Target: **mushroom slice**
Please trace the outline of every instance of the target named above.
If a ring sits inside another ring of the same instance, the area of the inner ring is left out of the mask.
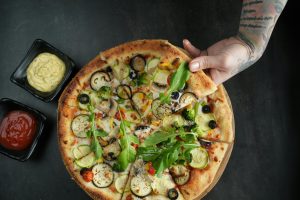
[[[91,88],[96,91],[98,91],[101,87],[106,86],[108,86],[110,81],[111,81],[111,79],[108,73],[100,71],[98,71],[94,72],[91,76],[90,83]]]

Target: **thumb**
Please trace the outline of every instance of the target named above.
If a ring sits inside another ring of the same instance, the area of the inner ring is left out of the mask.
[[[216,56],[203,56],[196,58],[191,61],[189,65],[190,70],[193,72],[205,69],[212,68],[216,68],[220,65],[219,60]]]

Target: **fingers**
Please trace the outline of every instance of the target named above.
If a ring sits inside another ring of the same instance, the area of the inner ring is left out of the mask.
[[[196,57],[200,56],[201,51],[194,46],[193,46],[189,40],[185,39],[183,41],[183,45],[184,49],[188,51],[188,53],[190,53],[192,57]]]
[[[205,69],[213,68],[217,68],[221,65],[220,64],[218,57],[214,56],[202,56],[194,59],[189,63],[189,67],[192,72],[193,72]]]

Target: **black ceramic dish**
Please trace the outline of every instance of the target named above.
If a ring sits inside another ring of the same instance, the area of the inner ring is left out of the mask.
[[[10,150],[5,148],[0,145],[0,153],[1,153],[14,159],[21,161],[26,161],[30,157],[34,150],[36,146],[40,136],[43,130],[46,119],[45,115],[40,112],[37,110],[18,102],[11,99],[6,98],[2,98],[1,100],[0,98],[0,123],[2,119],[8,112],[15,110],[21,110],[27,112],[31,114],[35,117],[37,124],[36,133],[31,145],[27,148],[25,150],[19,151]]]
[[[23,88],[29,92],[36,97],[46,102],[48,102],[54,99],[55,97],[59,92],[67,81],[73,70],[75,66],[75,64],[73,60],[59,50],[54,47],[45,41],[41,39],[36,39],[19,65],[12,75],[11,74],[10,80],[14,83]],[[59,58],[65,63],[66,69],[65,74],[63,79],[57,87],[56,89],[50,92],[41,92],[37,90],[31,86],[30,85],[27,80],[26,73],[26,71],[29,65],[38,54],[43,53],[43,52],[47,52],[51,53],[55,55]]]

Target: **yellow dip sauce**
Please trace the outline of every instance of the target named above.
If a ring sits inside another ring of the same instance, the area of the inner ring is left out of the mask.
[[[27,70],[27,79],[30,85],[36,89],[42,92],[50,92],[54,90],[59,84],[63,78],[65,73],[66,67],[63,61],[56,56],[56,55],[49,53],[42,53],[35,57],[34,59],[30,64]]]

